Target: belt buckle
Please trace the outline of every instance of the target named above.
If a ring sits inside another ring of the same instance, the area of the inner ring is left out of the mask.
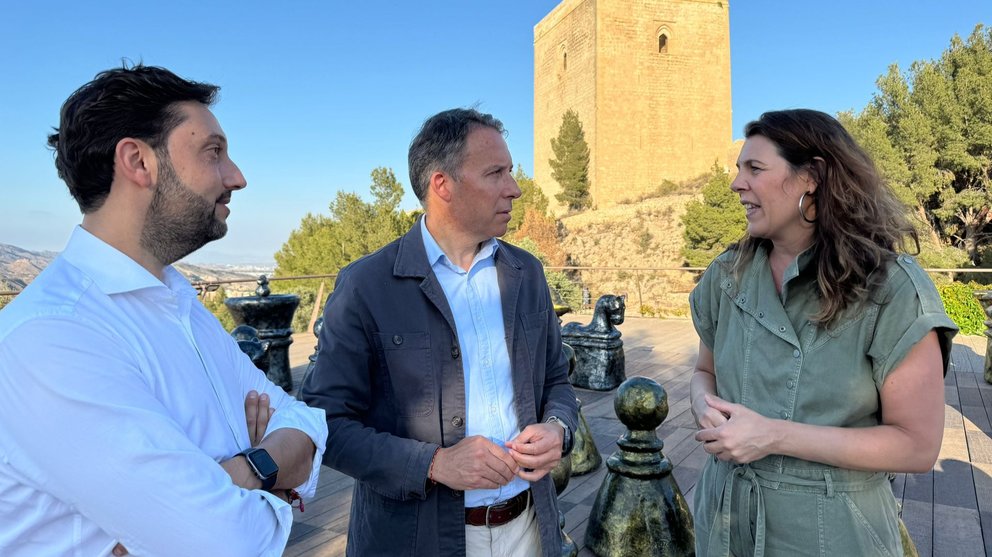
[[[502,502],[491,505],[486,505],[485,518],[485,525],[488,529],[493,527],[490,523],[490,514],[493,510],[493,509],[505,507],[509,505],[511,500],[507,500]]]

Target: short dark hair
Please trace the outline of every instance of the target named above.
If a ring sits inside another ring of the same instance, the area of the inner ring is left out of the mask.
[[[431,174],[438,170],[457,176],[464,160],[464,151],[466,139],[470,132],[480,127],[492,128],[501,134],[506,134],[502,122],[489,114],[480,112],[474,109],[459,109],[443,111],[427,119],[410,145],[408,157],[408,162],[412,189],[422,204],[425,200]]]
[[[113,178],[115,151],[119,140],[129,137],[145,141],[154,149],[164,152],[167,136],[186,118],[175,103],[193,101],[209,106],[214,102],[219,88],[215,85],[186,80],[163,68],[138,64],[131,67],[125,66],[101,72],[91,81],[78,89],[66,100],[61,109],[59,126],[48,138],[48,145],[54,150],[56,169],[84,214],[100,208],[108,196]]]

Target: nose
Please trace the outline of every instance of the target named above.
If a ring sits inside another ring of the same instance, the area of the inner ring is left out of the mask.
[[[743,176],[743,172],[739,172],[731,182],[730,187],[731,191],[737,193],[746,189],[747,185],[744,177]]]
[[[522,195],[522,191],[519,186],[516,180],[510,174],[509,180],[511,187],[506,196],[512,199],[517,199]]]
[[[240,169],[232,160],[228,160],[228,164],[224,174],[223,181],[225,188],[232,190],[239,190],[245,188],[247,184],[246,180]]]

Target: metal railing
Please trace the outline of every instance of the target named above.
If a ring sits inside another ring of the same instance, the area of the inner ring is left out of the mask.
[[[546,266],[546,270],[557,271],[603,271],[626,272],[703,272],[707,267],[631,267],[609,266],[598,267],[590,266]],[[201,293],[215,291],[221,286],[228,284],[236,284],[257,282],[257,278],[244,278],[207,281],[192,281],[191,285]],[[992,273],[992,268],[925,268],[924,270],[931,274],[975,274]],[[269,282],[280,281],[336,278],[337,274],[302,275],[298,276],[280,277],[267,276]],[[16,297],[22,290],[0,291],[0,297]]]

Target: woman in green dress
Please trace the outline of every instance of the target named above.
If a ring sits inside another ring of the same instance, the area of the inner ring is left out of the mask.
[[[887,477],[889,472],[926,472],[932,468],[940,449],[944,417],[943,380],[956,327],[948,318],[931,280],[903,248],[918,247],[918,238],[900,202],[881,181],[870,158],[833,117],[810,109],[769,112],[747,125],[732,190],[739,195],[748,217],[745,237],[712,262],[690,297],[693,321],[700,338],[699,353],[691,381],[691,407],[699,429],[696,436],[709,455],[693,495],[697,555],[821,556],[902,555],[896,504]]]

